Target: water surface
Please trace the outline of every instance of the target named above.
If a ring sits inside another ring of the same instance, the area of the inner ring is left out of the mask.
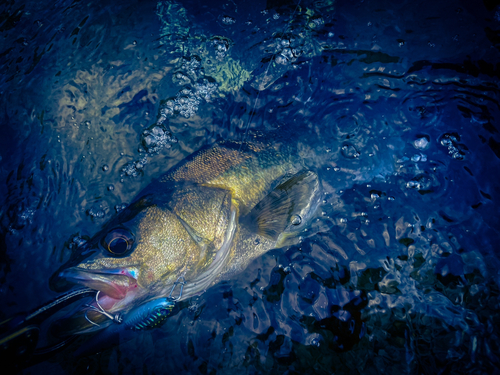
[[[499,244],[500,140],[499,134],[500,8],[492,1],[322,1],[235,1],[212,3],[193,1],[48,2],[8,1],[1,5],[0,81],[2,134],[0,138],[1,214],[1,317],[30,310],[55,297],[47,280],[74,252],[73,238],[91,236],[146,185],[191,153],[220,139],[252,140],[253,135],[280,129],[290,142],[298,142],[305,164],[319,173],[325,194],[318,214],[298,245],[274,250],[257,259],[235,279],[214,286],[199,297],[181,303],[163,327],[95,355],[75,361],[71,356],[81,341],[25,371],[29,373],[134,373],[313,373],[494,373],[499,365]]]

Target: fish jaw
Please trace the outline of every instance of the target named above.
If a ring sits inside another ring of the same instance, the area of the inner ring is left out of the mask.
[[[136,294],[138,290],[137,273],[134,269],[121,268],[108,270],[91,270],[78,267],[72,267],[61,272],[59,276],[70,282],[91,288],[101,292],[101,297],[109,297],[106,299],[120,300],[129,299],[132,294]]]
[[[125,313],[137,303],[137,299],[144,293],[144,289],[140,287],[137,281],[138,270],[133,267],[129,267],[110,269],[90,269],[77,266],[68,268],[58,274],[59,278],[67,280],[68,282],[80,285],[94,289],[99,292],[96,296],[94,301],[88,304],[82,305],[70,315],[57,320],[51,325],[51,331],[55,337],[66,337],[70,335],[90,333],[102,330],[113,323],[108,316],[103,314],[101,311],[111,314],[121,314]]]

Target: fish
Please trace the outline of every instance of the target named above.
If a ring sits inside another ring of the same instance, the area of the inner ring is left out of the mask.
[[[299,235],[313,218],[319,204],[321,188],[317,173],[306,168],[296,149],[285,142],[241,142],[225,140],[201,149],[183,160],[145,188],[129,206],[114,217],[87,243],[85,249],[60,269],[51,280],[51,284],[66,283],[75,284],[96,290],[99,294],[92,306],[86,305],[70,316],[59,320],[52,332],[60,336],[96,332],[113,324],[113,316],[124,316],[140,306],[176,293],[176,300],[184,300],[200,294],[218,282],[232,278],[244,269],[254,259],[271,249],[288,246],[298,242]],[[179,278],[183,280],[181,293],[176,288]]]

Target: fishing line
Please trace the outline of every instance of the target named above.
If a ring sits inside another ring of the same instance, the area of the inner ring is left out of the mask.
[[[239,147],[240,152],[247,136],[250,123],[253,117],[255,110],[261,91],[259,90],[252,109],[249,114],[249,118],[245,127],[245,131]],[[287,27],[281,32],[281,38],[287,32],[292,22],[297,11],[300,6],[301,0],[299,0],[289,20]],[[270,67],[273,62],[275,58],[275,54],[273,54],[272,57],[267,66],[264,74],[264,78],[266,78]],[[221,203],[220,210],[220,214],[223,215],[223,203]]]
[[[243,137],[240,146],[240,151],[243,144],[246,138],[248,132],[249,126],[255,112],[255,110],[260,94],[261,91],[259,90],[252,109],[249,114],[249,116]],[[288,26],[285,29],[281,34],[282,38],[286,32],[287,32],[300,5],[301,1],[302,0],[299,0],[289,20]],[[264,74],[264,81],[267,76],[269,69],[272,63],[274,62],[275,58],[275,54],[273,54],[271,59],[268,64]]]

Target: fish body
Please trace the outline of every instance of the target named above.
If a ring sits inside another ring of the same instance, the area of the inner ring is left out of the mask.
[[[319,199],[319,183],[315,173],[303,169],[301,162],[293,148],[282,144],[242,143],[225,141],[199,151],[187,158],[141,192],[129,207],[122,211],[89,241],[89,246],[77,265],[64,269],[58,277],[100,291],[99,305],[110,314],[130,314],[133,309],[155,299],[168,296],[180,276],[186,281],[179,299],[186,299],[202,292],[220,280],[227,279],[246,267],[251,260],[271,249],[292,243],[314,212]],[[80,311],[60,326],[68,334],[94,331],[109,325],[111,321],[94,309]]]

